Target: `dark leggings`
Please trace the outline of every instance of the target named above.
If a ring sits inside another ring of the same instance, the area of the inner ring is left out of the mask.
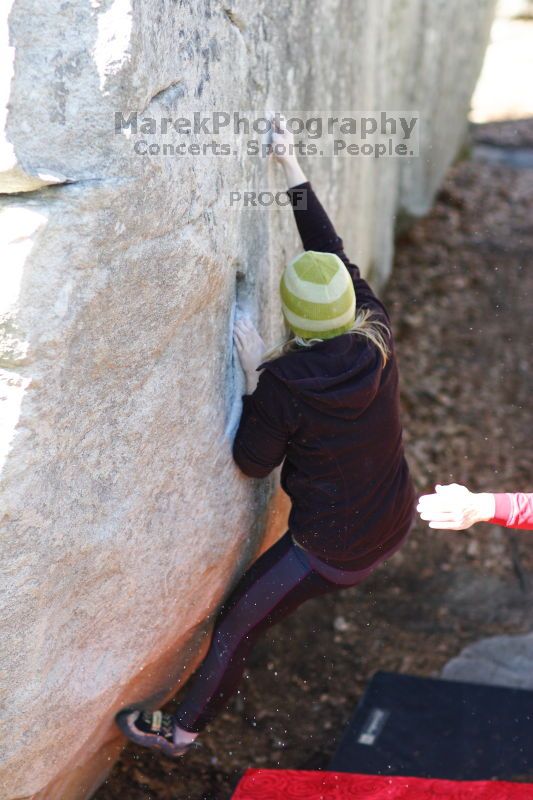
[[[262,632],[288,615],[307,599],[360,583],[376,566],[351,574],[351,583],[335,583],[329,574],[326,580],[309,562],[304,551],[293,542],[289,531],[279,541],[262,554],[241,579],[220,610],[209,649],[175,715],[176,723],[189,732],[200,732],[214,717],[235,691],[244,671],[246,659],[255,642]]]

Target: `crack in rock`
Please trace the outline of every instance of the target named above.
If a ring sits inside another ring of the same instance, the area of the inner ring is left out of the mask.
[[[223,10],[226,16],[233,25],[238,29],[241,34],[246,30],[246,24],[240,16],[235,13],[232,9],[228,8],[224,8]]]
[[[146,110],[154,101],[161,102],[166,102],[169,100],[173,102],[186,94],[186,88],[184,82],[180,79],[173,81],[153,94],[143,107],[138,113],[143,114]]]
[[[0,195],[7,195],[27,193],[33,193],[49,186],[55,186],[75,182],[75,180],[62,174],[38,167],[30,172],[24,172],[22,166],[19,165],[10,172],[3,175],[0,185]]]
[[[83,187],[84,185],[110,182],[121,183],[130,181],[132,178],[121,176],[109,176],[105,177],[93,177],[74,179],[76,178],[65,178],[64,180],[53,183],[37,185],[33,188],[23,189],[18,189],[12,192],[0,191],[0,198],[12,198],[15,200],[19,197],[29,196],[34,197],[42,193],[50,193],[57,189],[64,187]]]

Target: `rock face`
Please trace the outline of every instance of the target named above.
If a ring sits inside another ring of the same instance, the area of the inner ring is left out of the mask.
[[[242,153],[223,155],[141,154],[170,142],[164,133],[141,128],[142,121],[190,116],[195,112],[324,110],[337,116],[355,109],[414,109],[421,113],[420,158],[308,158],[304,166],[343,236],[347,251],[381,284],[390,270],[395,214],[423,214],[462,141],[469,102],[487,40],[495,0],[308,0],[304,3],[191,0],[65,0],[54,2],[7,0],[1,37],[4,140],[0,149],[1,233],[5,250],[0,297],[2,579],[1,583],[3,731],[1,776],[2,798],[88,798],[121,744],[111,720],[118,707],[143,698],[157,703],[172,691],[202,653],[210,614],[260,546],[276,476],[261,482],[243,478],[231,460],[231,439],[239,414],[243,382],[230,339],[236,301],[248,309],[269,345],[283,334],[277,291],[281,267],[300,247],[290,210],[231,207],[230,190],[283,190],[282,175],[274,163]],[[206,140],[201,132],[180,137],[189,144]]]
[[[497,13],[500,15],[509,17],[513,19],[533,19],[533,0],[498,0],[497,7]]]
[[[533,634],[516,636],[498,636],[480,640],[464,648],[458,656],[447,663],[442,672],[442,677],[446,679],[493,685],[507,686],[512,688],[533,689],[533,673],[531,667],[533,656]]]

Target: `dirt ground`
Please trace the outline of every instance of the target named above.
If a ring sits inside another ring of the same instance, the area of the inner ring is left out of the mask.
[[[342,731],[371,675],[378,669],[432,676],[465,645],[483,636],[527,631],[533,603],[530,579],[533,567],[532,535],[484,525],[469,533],[438,533],[418,523],[405,547],[362,586],[309,602],[260,641],[253,654],[239,695],[201,738],[203,746],[177,763],[136,747],[129,747],[95,798],[107,800],[226,800],[248,766],[325,769]],[[414,225],[398,242],[394,273],[385,296],[395,324],[401,371],[405,434],[409,461],[419,492],[430,490],[436,482],[465,482],[474,490],[531,490],[531,423],[533,314],[531,306],[533,290],[533,170],[481,158],[487,147],[532,146],[533,121],[519,123],[519,136],[512,122],[472,128],[473,139],[483,143],[478,156],[452,167],[431,214]]]

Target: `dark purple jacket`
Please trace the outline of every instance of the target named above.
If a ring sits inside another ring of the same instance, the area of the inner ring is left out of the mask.
[[[288,191],[304,249],[336,253],[346,265],[354,282],[357,308],[370,308],[385,325],[391,356],[384,369],[378,349],[363,336],[347,333],[262,363],[258,384],[253,394],[243,394],[243,411],[233,446],[233,458],[246,475],[257,478],[265,477],[284,460],[281,472],[281,485],[293,501],[288,526],[295,540],[312,553],[333,566],[353,570],[368,566],[399,544],[409,531],[414,514],[415,496],[403,450],[399,406],[398,373],[389,317],[385,308],[344,252],[342,243],[308,181]]]

